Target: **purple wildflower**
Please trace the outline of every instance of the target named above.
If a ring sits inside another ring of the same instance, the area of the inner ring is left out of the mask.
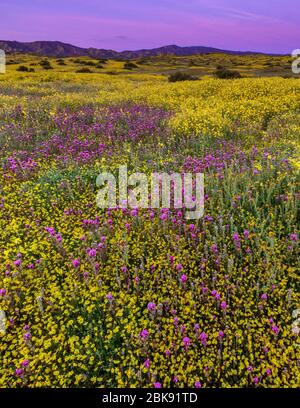
[[[223,338],[225,335],[223,331],[219,331],[218,335],[219,339],[223,339]]]
[[[187,282],[187,278],[188,280],[187,275],[183,274],[184,275],[181,275],[180,281],[183,283]]]
[[[22,377],[24,373],[24,370],[21,368],[17,368],[15,371],[15,375],[18,377]]]
[[[30,332],[26,332],[23,336],[24,340],[26,341],[30,341],[32,337]]]
[[[90,249],[88,252],[88,256],[91,257],[95,257],[97,253],[95,249]]]
[[[234,233],[233,236],[233,241],[238,242],[240,241],[240,238],[238,233]]]
[[[200,335],[200,340],[203,346],[204,344],[204,347],[207,343],[207,336],[205,332],[202,332]]]
[[[225,301],[222,301],[220,307],[221,305],[221,309],[225,310],[227,307],[227,305]]]
[[[188,337],[184,337],[183,340],[184,345],[186,349],[190,346],[191,342],[191,339]]]
[[[80,263],[79,259],[74,259],[73,261],[72,259],[72,264],[74,268],[78,268],[80,264]]]
[[[143,329],[140,333],[140,337],[143,339],[146,339],[148,337],[149,333],[147,329]]]
[[[2,288],[1,290],[0,288],[0,296],[3,297],[6,295],[6,289]]]
[[[21,365],[24,367],[28,367],[29,365],[29,361],[30,360],[26,359],[22,361]]]
[[[155,303],[151,302],[149,302],[147,306],[147,309],[151,312],[155,311],[156,310],[156,306]]]
[[[249,237],[250,233],[246,228],[244,231],[244,236],[247,240]]]

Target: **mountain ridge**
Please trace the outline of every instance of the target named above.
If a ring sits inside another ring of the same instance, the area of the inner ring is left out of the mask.
[[[24,42],[0,40],[0,49],[4,50],[7,53],[26,53],[35,54],[46,57],[55,57],[59,58],[68,57],[73,57],[88,56],[92,58],[125,59],[123,60],[162,55],[191,56],[189,55],[212,53],[221,53],[235,55],[265,54],[260,52],[223,50],[218,48],[202,46],[191,46],[181,47],[175,44],[149,49],[132,50],[127,50],[119,52],[111,49],[85,48],[58,41],[44,41]]]

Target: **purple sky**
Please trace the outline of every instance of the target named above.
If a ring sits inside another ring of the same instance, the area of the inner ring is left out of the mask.
[[[212,46],[225,49],[240,50],[252,50],[268,52],[290,53],[293,49],[300,48],[300,13],[299,0],[132,0],[0,0],[0,39],[5,40],[30,41],[39,40],[57,40],[84,47],[109,48],[117,50],[151,48],[171,44],[176,44],[181,46],[196,45]]]

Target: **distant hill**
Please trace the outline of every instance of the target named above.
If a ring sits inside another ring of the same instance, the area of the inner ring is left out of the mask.
[[[121,56],[128,59],[132,58],[136,58],[150,56],[165,55],[188,56],[197,54],[216,53],[220,53],[236,55],[241,55],[260,54],[255,52],[242,52],[238,51],[226,50],[210,47],[200,46],[192,46],[182,47],[175,45],[170,45],[152,49],[143,49],[135,51],[124,51],[120,53]]]
[[[60,58],[65,57],[71,57],[88,56],[94,58],[122,59],[126,60],[159,55],[167,55],[186,56],[198,54],[213,53],[220,53],[236,55],[241,55],[260,54],[255,52],[244,52],[218,49],[216,48],[201,46],[194,46],[182,47],[175,45],[171,45],[150,49],[144,49],[133,51],[125,51],[119,52],[112,50],[89,48],[83,48],[57,41],[44,41],[26,42],[8,41],[0,40],[0,49],[3,49],[7,53],[30,53],[42,56],[51,56]]]

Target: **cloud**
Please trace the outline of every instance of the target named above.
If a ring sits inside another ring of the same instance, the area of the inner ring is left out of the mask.
[[[272,17],[267,16],[260,14],[237,9],[231,8],[216,7],[216,9],[220,11],[223,16],[231,18],[244,20],[257,21],[261,20],[274,22],[279,20]]]

